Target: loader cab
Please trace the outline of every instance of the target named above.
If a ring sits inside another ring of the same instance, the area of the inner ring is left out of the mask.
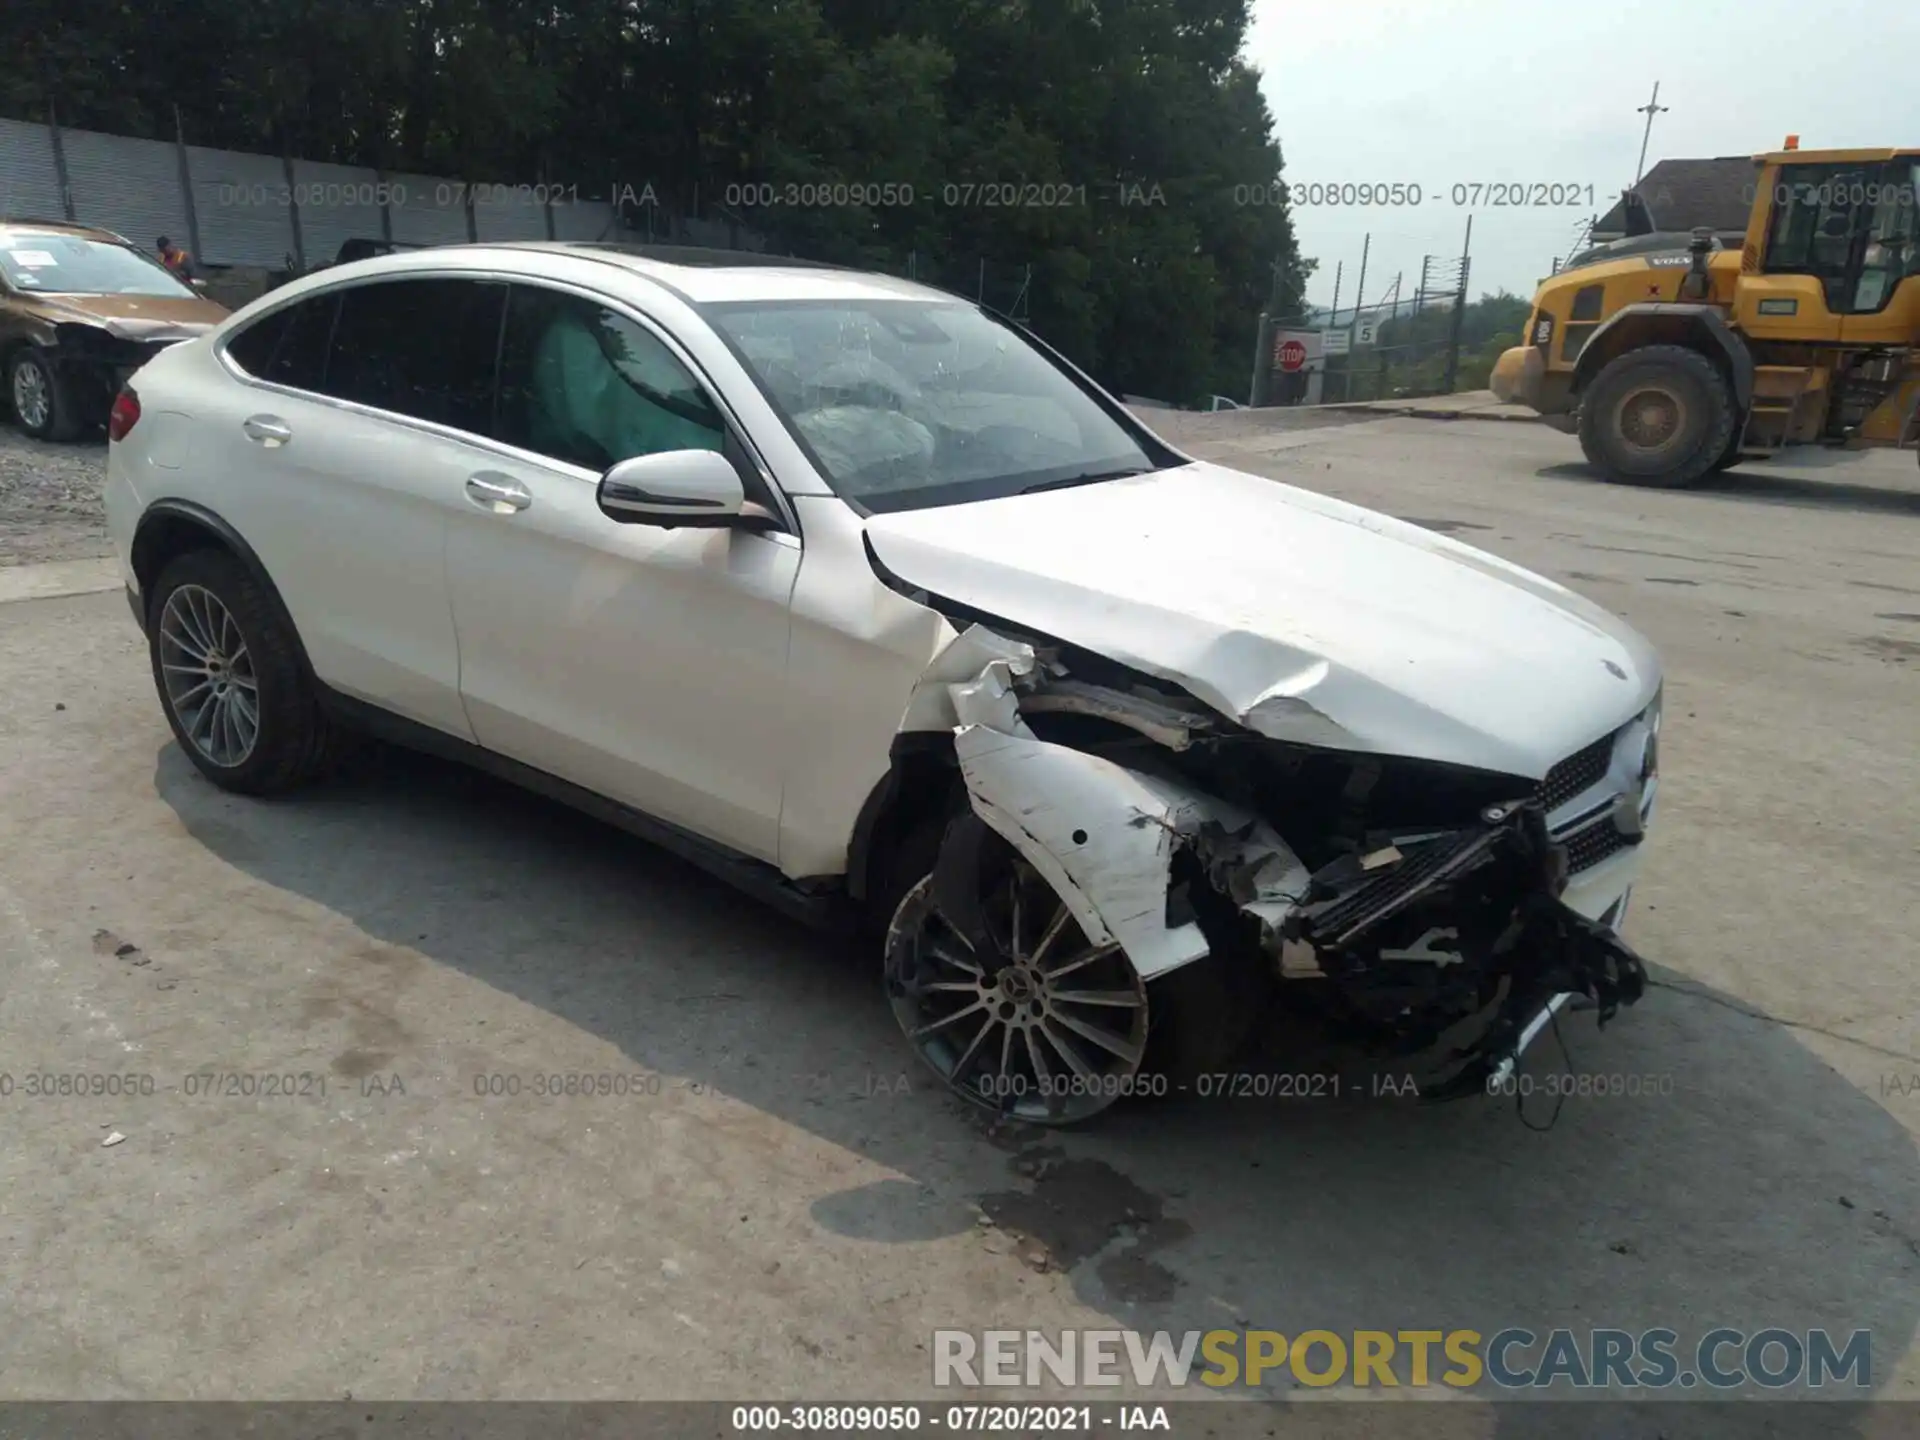
[[[1801,156],[1791,153],[1766,157],[1757,172],[1755,204],[1747,240],[1747,255],[1733,317],[1740,329],[1757,338],[1820,344],[1912,344],[1920,322],[1920,156],[1905,154]]]

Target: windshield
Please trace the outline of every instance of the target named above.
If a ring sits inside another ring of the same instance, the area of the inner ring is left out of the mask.
[[[738,302],[703,307],[743,360],[838,494],[870,510],[898,510],[986,498],[1038,487],[1078,483],[1154,469],[1156,462],[1121,424],[1017,332],[966,303],[929,300]]]
[[[0,271],[16,290],[37,293],[102,294],[191,299],[196,294],[157,262],[123,245],[56,233],[11,232],[0,236]]]

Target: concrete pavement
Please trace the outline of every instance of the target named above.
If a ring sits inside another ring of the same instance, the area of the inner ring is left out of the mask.
[[[385,753],[309,796],[263,804],[220,795],[171,744],[124,602],[27,569],[0,616],[0,1070],[13,1079],[0,1104],[0,1385],[16,1398],[927,1398],[935,1327],[1476,1327],[1872,1328],[1878,1393],[1920,1398],[1920,1057],[1912,878],[1920,851],[1920,486],[1909,455],[1826,473],[1759,466],[1688,495],[1619,490],[1587,478],[1572,440],[1541,427],[1318,417],[1293,425],[1233,414],[1155,418],[1177,442],[1244,468],[1382,508],[1541,570],[1621,611],[1659,643],[1669,666],[1662,811],[1628,935],[1657,966],[1658,988],[1602,1034],[1583,1016],[1563,1028],[1577,1070],[1645,1080],[1631,1096],[1569,1099],[1543,1134],[1502,1104],[1189,1100],[1120,1111],[1087,1133],[990,1130],[927,1083],[896,1033],[869,958],[821,944],[657,851],[486,779]]]

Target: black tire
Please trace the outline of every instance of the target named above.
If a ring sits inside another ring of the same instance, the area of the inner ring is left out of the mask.
[[[1605,365],[1588,388],[1581,401],[1578,434],[1588,461],[1611,483],[1684,488],[1712,472],[1736,443],[1737,413],[1729,383],[1716,365],[1700,352],[1678,345],[1651,345],[1627,351]]]
[[[180,555],[166,565],[147,598],[146,617],[151,668],[164,712],[182,750],[206,778],[225,790],[263,797],[294,789],[323,773],[338,757],[342,735],[321,710],[302,660],[298,639],[281,605],[232,554],[220,549],[200,549]],[[189,732],[169,691],[163,653],[179,654],[162,633],[169,600],[188,586],[210,593],[230,616],[245,647],[257,698],[258,727],[250,750],[232,763],[219,763]]]
[[[1194,866],[1185,877],[1198,921],[1211,946],[1210,953],[1148,983],[1151,1025],[1145,1070],[1166,1076],[1173,1088],[1191,1086],[1200,1076],[1230,1072],[1246,1051],[1254,1033],[1271,1011],[1276,985],[1270,964],[1244,929],[1247,923],[1230,900],[1209,888]]]
[[[1718,474],[1737,465],[1742,459],[1740,442],[1741,437],[1737,429],[1734,435],[1728,443],[1727,447],[1710,468],[1709,474]]]
[[[883,945],[891,922],[902,900],[912,888],[933,871],[945,833],[958,810],[943,807],[910,827],[894,847],[869,894],[864,916],[864,927],[876,943]]]
[[[38,348],[28,345],[16,350],[8,359],[5,369],[6,398],[17,426],[26,434],[36,439],[62,441],[75,438],[83,427],[75,389]],[[47,399],[44,416],[30,419],[15,402],[23,372],[31,372]]]
[[[1231,945],[1229,931],[1240,920],[1230,901],[1203,891],[1200,902],[1207,912],[1200,917],[1203,929],[1215,943],[1217,951],[1147,984],[1149,1031],[1141,1075],[1166,1077],[1166,1086],[1141,1085],[1135,1099],[1175,1093],[1202,1075],[1227,1071],[1246,1050],[1257,1025],[1268,1015],[1275,985],[1266,967],[1248,962],[1245,947]],[[960,811],[957,798],[952,806],[914,826],[893,850],[888,868],[871,894],[869,916],[878,944],[883,946],[887,929],[903,898],[934,870],[943,842]]]

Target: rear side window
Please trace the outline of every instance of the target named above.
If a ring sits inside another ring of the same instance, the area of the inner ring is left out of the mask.
[[[328,293],[278,310],[256,322],[227,343],[227,356],[253,377],[294,388],[318,392],[323,388],[326,358],[339,297]]]
[[[322,389],[338,398],[480,435],[491,435],[495,366],[508,287],[504,283],[452,279],[423,279],[364,284],[343,291]]]

